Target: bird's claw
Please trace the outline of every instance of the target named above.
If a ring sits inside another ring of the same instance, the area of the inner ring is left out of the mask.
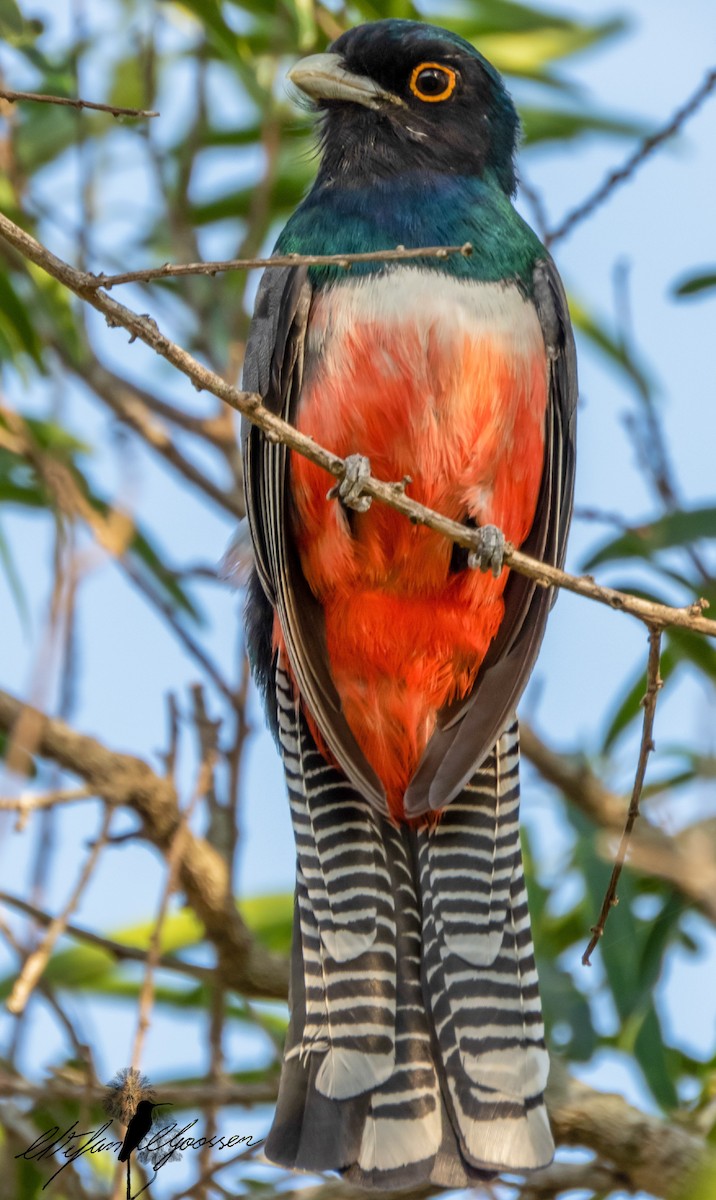
[[[327,495],[329,499],[338,498],[344,506],[358,512],[366,512],[372,504],[372,497],[363,494],[363,485],[365,481],[371,474],[371,464],[368,458],[359,454],[354,454],[346,457],[344,475],[330,490]]]
[[[469,552],[467,561],[469,568],[485,572],[490,570],[496,579],[503,569],[506,540],[503,533],[498,527],[489,524],[479,527],[476,531],[480,545]]]

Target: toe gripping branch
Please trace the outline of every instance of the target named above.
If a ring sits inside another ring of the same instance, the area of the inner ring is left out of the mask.
[[[480,543],[470,551],[457,544],[453,545],[450,569],[454,574],[467,568],[484,572],[491,571],[494,577],[498,577],[503,569],[506,541],[505,536],[499,528],[490,524],[477,526],[472,518],[467,518],[463,524],[474,530]]]
[[[471,569],[478,569],[484,572],[491,571],[494,577],[498,577],[503,570],[506,540],[504,535],[499,528],[490,524],[477,527],[476,531],[480,544],[474,549],[468,552],[467,559],[467,566]]]
[[[479,543],[473,550],[467,551],[456,545],[453,550],[451,570],[476,569],[485,572],[490,571],[497,578],[503,569],[506,540],[501,530],[494,525],[487,524],[475,528]],[[346,456],[344,474],[328,491],[326,499],[338,499],[345,508],[361,513],[367,512],[372,503],[372,497],[363,493],[363,484],[372,475],[370,459],[360,453]],[[412,481],[407,475],[402,482],[393,486],[404,492],[406,485]],[[474,525],[471,520],[467,524]]]
[[[344,475],[327,493],[327,499],[339,499],[342,505],[357,512],[366,512],[372,504],[372,497],[363,494],[363,484],[371,475],[371,464],[368,458],[357,453],[346,457]]]

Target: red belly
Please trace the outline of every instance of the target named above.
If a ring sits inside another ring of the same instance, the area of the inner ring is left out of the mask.
[[[408,495],[454,519],[496,524],[512,542],[520,546],[532,524],[543,466],[547,373],[543,344],[534,329],[458,331],[446,336],[445,324],[363,321],[358,321],[308,369],[296,420],[300,430],[342,456],[360,452],[370,458],[373,474],[388,481],[411,475]],[[291,459],[294,533],[304,574],[323,607],[331,669],[347,720],[365,756],[383,782],[393,815],[401,817],[403,794],[434,727],[438,709],[469,691],[503,616],[506,569],[498,579],[475,571],[450,572],[451,543],[375,501],[368,513],[347,516],[338,502],[326,500],[332,477],[295,453]],[[328,300],[317,300],[312,315],[312,329],[323,335],[332,318]]]

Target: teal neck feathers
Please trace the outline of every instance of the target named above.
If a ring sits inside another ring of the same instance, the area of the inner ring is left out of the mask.
[[[372,180],[366,188],[316,184],[284,228],[276,246],[276,253],[325,254],[345,254],[406,247],[460,246],[469,242],[473,247],[472,255],[455,254],[446,259],[428,258],[413,260],[409,264],[478,282],[515,281],[527,293],[531,292],[534,263],[546,254],[538,238],[517,213],[502,189],[489,178],[431,175],[422,171],[383,181]],[[395,269],[395,263],[354,263],[349,271],[340,267],[311,267],[310,278],[316,288],[358,276]]]

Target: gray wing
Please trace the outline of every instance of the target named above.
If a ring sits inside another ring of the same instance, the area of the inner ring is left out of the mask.
[[[512,571],[505,589],[505,614],[499,631],[489,649],[471,693],[463,702],[444,709],[405,795],[405,812],[410,817],[445,806],[460,792],[484,760],[510,720],[534,667],[555,595],[552,588],[543,588]],[[575,420],[578,389],[575,349],[565,293],[553,261],[549,257],[537,263],[534,273],[534,302],[542,329],[549,363],[549,395],[545,434],[545,462],[533,527],[521,548],[527,554],[552,565],[563,565],[573,500],[575,455]]]
[[[256,570],[264,592],[278,613],[290,664],[301,695],[330,749],[350,780],[380,812],[388,812],[384,789],[363,755],[345,719],[330,672],[322,610],[304,578],[291,538],[288,490],[289,451],[284,445],[270,442],[257,427],[244,420],[242,434],[246,507],[256,558]],[[243,388],[261,395],[267,408],[288,420],[293,420],[303,379],[305,342],[312,292],[305,267],[266,269],[259,288],[244,363]]]

